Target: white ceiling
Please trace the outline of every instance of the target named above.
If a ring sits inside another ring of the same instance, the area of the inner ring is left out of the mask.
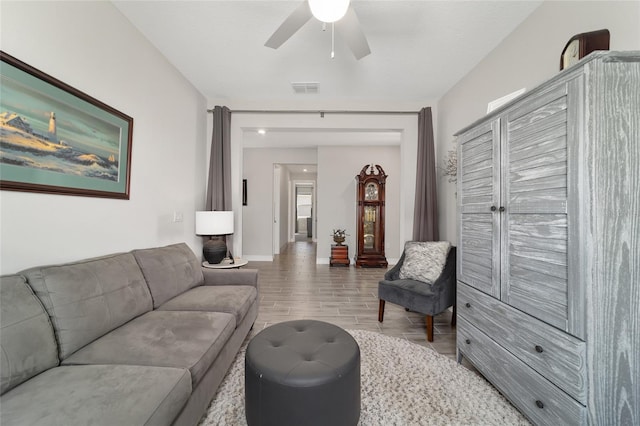
[[[475,66],[536,8],[543,0],[529,1],[433,1],[373,0],[352,2],[370,46],[372,53],[358,61],[340,40],[336,38],[336,59],[330,59],[331,31],[323,32],[320,23],[313,18],[277,50],[264,47],[265,42],[291,12],[304,0],[286,1],[259,0],[255,1],[182,0],[162,1],[114,1],[115,5],[210,102],[234,106],[253,105],[311,105],[319,109],[327,105],[401,105],[436,101]],[[290,82],[319,82],[318,94],[295,94]]]

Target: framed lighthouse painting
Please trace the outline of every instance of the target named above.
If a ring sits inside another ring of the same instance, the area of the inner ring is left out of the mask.
[[[0,50],[0,190],[8,190],[122,199],[129,199],[133,119],[125,114],[15,58]]]

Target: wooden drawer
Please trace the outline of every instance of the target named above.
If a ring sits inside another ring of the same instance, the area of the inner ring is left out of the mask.
[[[545,425],[577,425],[586,423],[586,408],[518,359],[464,319],[460,318],[458,322],[457,331],[457,346],[460,354],[466,358],[506,397],[524,414],[536,424]]]
[[[332,245],[331,250],[330,266],[340,265],[345,266],[350,266],[350,261],[348,257],[348,246],[344,245]]]
[[[457,310],[459,317],[464,318],[518,358],[580,402],[586,405],[586,343],[574,337],[473,288],[458,281],[457,290]]]

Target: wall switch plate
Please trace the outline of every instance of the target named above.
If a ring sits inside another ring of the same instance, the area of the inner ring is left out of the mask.
[[[183,222],[183,214],[184,213],[175,211],[173,215],[173,222]]]

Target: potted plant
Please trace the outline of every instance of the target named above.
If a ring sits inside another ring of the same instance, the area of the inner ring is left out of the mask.
[[[344,229],[334,229],[333,232],[333,237],[334,243],[335,241],[337,245],[343,245],[341,244],[345,241],[345,237],[349,234],[346,234],[346,230]]]

